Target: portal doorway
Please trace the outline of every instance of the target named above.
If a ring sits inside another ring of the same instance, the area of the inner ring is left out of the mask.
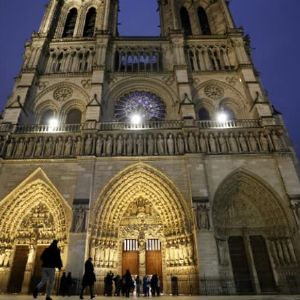
[[[20,293],[22,289],[23,279],[24,281],[24,275],[26,268],[27,261],[29,252],[29,247],[24,245],[17,245],[16,248],[13,262],[9,281],[7,291],[10,293]]]
[[[229,238],[228,242],[233,274],[237,292],[243,294],[252,294],[255,290],[254,273],[256,273],[258,281],[260,292],[265,293],[271,293],[275,292],[275,281],[265,240],[262,236],[249,236],[249,239],[241,236],[235,236]],[[253,265],[251,262],[250,256],[252,255],[253,259]],[[248,248],[248,252],[252,252],[247,254],[246,248]],[[252,266],[252,272],[250,271]]]

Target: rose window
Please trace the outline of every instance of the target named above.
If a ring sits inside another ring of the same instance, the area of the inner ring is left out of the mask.
[[[131,121],[134,117],[138,116],[141,121],[157,121],[165,119],[166,109],[164,102],[156,95],[150,92],[142,91],[135,91],[124,95],[120,99],[116,104],[114,112],[114,115],[117,120],[121,122],[126,122]]]

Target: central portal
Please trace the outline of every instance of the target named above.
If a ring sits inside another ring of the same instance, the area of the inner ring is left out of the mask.
[[[174,184],[163,173],[148,165],[140,163],[129,167],[112,179],[102,191],[92,211],[92,233],[90,241],[90,255],[94,260],[97,279],[97,290],[101,293],[103,289],[103,278],[111,271],[116,275],[122,276],[128,268],[132,275],[138,275],[141,279],[145,276],[151,276],[155,274],[159,275],[161,286],[167,294],[171,289],[171,277],[177,276],[183,287],[181,292],[190,291],[190,285],[185,288],[186,282],[192,282],[193,287],[197,288],[197,270],[195,250],[193,235],[193,223],[192,209]]]

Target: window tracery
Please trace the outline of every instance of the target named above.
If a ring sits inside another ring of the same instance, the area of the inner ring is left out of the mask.
[[[118,121],[124,122],[129,121],[132,115],[136,113],[140,114],[143,120],[148,121],[155,121],[164,120],[166,113],[166,109],[165,105],[161,99],[156,95],[150,92],[144,91],[135,91],[129,93],[125,95],[117,102],[114,113],[115,117]]]

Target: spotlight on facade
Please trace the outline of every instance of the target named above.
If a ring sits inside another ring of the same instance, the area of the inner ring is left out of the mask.
[[[49,131],[53,131],[58,127],[59,123],[58,119],[54,118],[50,118],[52,119],[49,119],[48,123],[49,129]]]
[[[228,115],[225,113],[227,112],[221,111],[217,114],[217,121],[223,123],[227,121],[228,121]]]
[[[137,114],[133,114],[130,118],[131,123],[137,125],[135,124],[140,124],[142,122],[142,118],[141,115]]]

